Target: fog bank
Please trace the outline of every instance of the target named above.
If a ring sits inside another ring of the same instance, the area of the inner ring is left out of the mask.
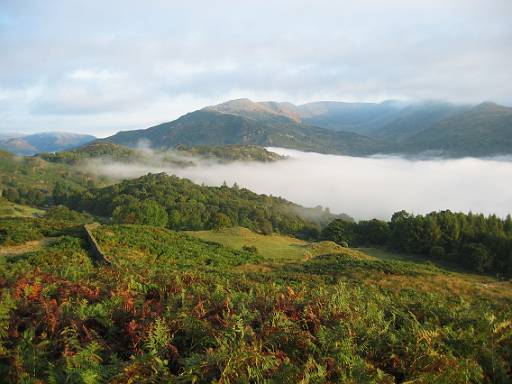
[[[278,148],[268,148],[273,151],[290,157],[289,159],[272,163],[242,162],[223,164],[212,162],[199,162],[198,166],[185,168],[162,163],[148,164],[132,164],[92,162],[88,165],[88,170],[103,175],[118,178],[133,178],[149,173],[164,172],[191,179],[195,182],[210,185],[220,185],[225,181],[230,185],[236,183],[253,191],[282,197],[305,206],[321,205],[336,213],[346,213],[357,219],[379,218],[388,220],[394,212],[403,209],[417,214],[446,209],[465,212],[471,211],[488,214],[494,213],[503,217],[512,211],[512,158],[480,159],[471,158],[443,160],[414,160],[397,157],[376,157],[364,158],[310,153]]]

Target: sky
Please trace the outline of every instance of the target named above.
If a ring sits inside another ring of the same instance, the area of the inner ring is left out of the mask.
[[[466,103],[490,101],[512,106],[512,0],[312,0],[176,1],[86,0],[39,1],[21,0],[0,0],[0,133],[13,132],[70,131],[105,136],[121,130],[140,129],[174,119],[188,112],[231,99],[246,97],[256,101],[271,100],[301,103],[318,100],[359,101],[381,101],[389,99],[418,100],[437,99]]]

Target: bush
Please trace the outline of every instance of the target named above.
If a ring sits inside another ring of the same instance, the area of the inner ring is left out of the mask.
[[[492,262],[492,258],[488,250],[484,245],[476,243],[472,243],[463,247],[462,251],[462,255],[466,258],[466,262],[468,267],[480,273],[488,271],[491,266]]]
[[[433,258],[438,259],[442,259],[445,257],[446,253],[443,247],[439,246],[435,246],[430,249],[430,256]]]
[[[231,219],[226,214],[222,213],[217,213],[213,215],[211,222],[211,227],[214,229],[218,229],[231,227],[232,225]]]
[[[245,251],[250,253],[257,254],[258,252],[258,250],[256,246],[253,246],[245,245],[241,248]]]

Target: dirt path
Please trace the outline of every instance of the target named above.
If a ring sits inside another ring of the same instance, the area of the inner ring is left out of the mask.
[[[37,251],[45,246],[49,245],[57,240],[57,238],[48,237],[40,240],[36,240],[27,242],[19,245],[9,246],[0,246],[0,256],[19,256],[25,254],[29,252]]]

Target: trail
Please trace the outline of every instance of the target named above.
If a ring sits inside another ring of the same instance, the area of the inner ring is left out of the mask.
[[[0,246],[0,257],[3,256],[11,257],[16,256],[20,256],[24,254],[42,249],[42,248],[55,242],[58,239],[54,237],[46,237],[39,240],[29,241],[22,244],[10,246]]]

